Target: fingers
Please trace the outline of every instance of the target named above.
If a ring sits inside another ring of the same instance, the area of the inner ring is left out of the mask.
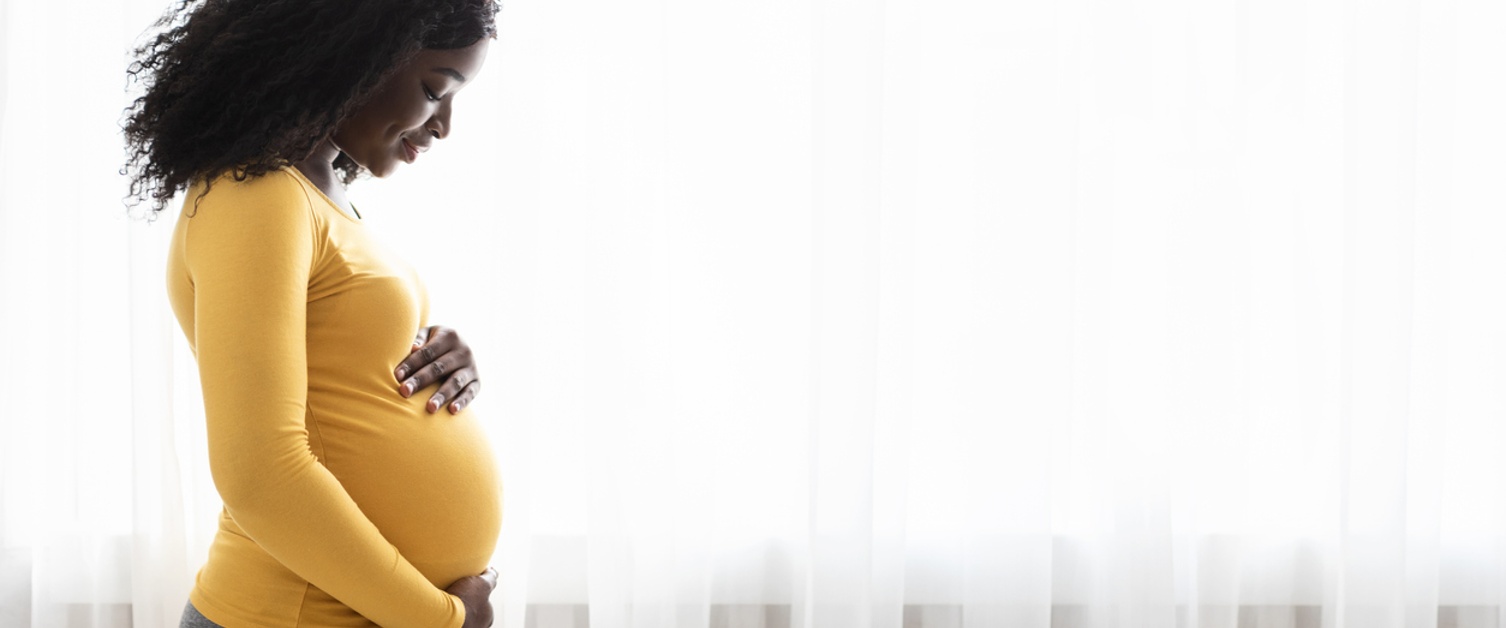
[[[412,350],[416,350],[428,342],[432,332],[435,328],[434,325],[429,327],[425,327],[420,329],[414,339],[412,345]]]
[[[491,626],[493,622],[493,610],[489,599],[497,584],[498,574],[494,568],[488,567],[486,571],[479,575],[461,577],[444,589],[449,594],[459,597],[465,608],[464,628],[480,628]]]
[[[410,397],[417,391],[437,382],[442,384],[426,403],[426,411],[432,414],[448,404],[450,414],[459,414],[480,392],[479,380],[470,348],[453,329],[441,326],[422,328],[416,337],[414,350],[394,369],[394,375],[400,384],[397,392],[404,397]]]
[[[463,370],[460,365],[464,363],[469,364],[470,360],[466,351],[458,351],[442,355],[420,368],[403,382],[399,389],[399,393],[406,397],[411,396],[415,391],[420,390],[436,382],[441,382]],[[442,400],[439,404],[434,404],[436,408],[442,405]]]
[[[471,401],[479,392],[481,385],[480,380],[473,380],[462,390],[460,394],[449,403],[449,409],[452,414],[456,414],[469,405]]]
[[[425,375],[420,371],[442,357],[461,348],[460,355],[452,356],[449,363],[440,365],[441,370],[439,374],[469,365],[471,359],[468,348],[454,331],[448,328],[437,326],[421,330],[415,341],[423,339],[423,343],[413,351],[394,368],[394,375],[397,382],[413,384],[408,389],[399,391],[405,397],[437,380],[437,376],[433,373]]]
[[[419,331],[419,335],[415,337],[414,344],[410,349],[410,354],[401,361],[394,369],[394,375],[400,383],[419,369],[450,349],[445,346],[445,334],[430,333],[431,328],[424,328]],[[452,339],[458,342],[458,335]]]
[[[457,405],[463,406],[469,403],[470,399],[474,398],[477,391],[466,392],[478,384],[475,366],[467,366],[456,371],[443,381],[437,392],[430,399],[428,406],[430,412],[436,411],[448,403],[452,413],[459,412]]]

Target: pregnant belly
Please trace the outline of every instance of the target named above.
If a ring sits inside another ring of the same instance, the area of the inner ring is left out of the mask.
[[[343,485],[359,507],[390,542],[436,586],[442,588],[465,575],[478,574],[486,568],[496,545],[501,515],[501,487],[489,443],[475,415],[468,408],[453,416],[445,409],[430,415],[422,409],[430,394],[415,394],[411,398],[379,403],[357,404],[321,403],[311,395],[309,428],[316,455]]]

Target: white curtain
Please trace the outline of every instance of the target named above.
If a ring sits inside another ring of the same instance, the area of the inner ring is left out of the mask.
[[[412,167],[352,186],[352,200],[427,280],[435,323],[454,327],[475,346],[485,389],[474,408],[488,420],[506,485],[497,625],[512,628],[1438,627],[1506,627],[1506,329],[1506,4],[1493,0],[999,1],[535,2],[506,2],[485,72],[457,100],[454,134]],[[0,367],[0,625],[34,628],[175,626],[219,509],[206,466],[196,370],[163,293],[165,241],[178,207],[152,225],[124,217],[119,134],[127,50],[165,6],[156,1],[64,3],[0,0],[0,328],[9,340]]]

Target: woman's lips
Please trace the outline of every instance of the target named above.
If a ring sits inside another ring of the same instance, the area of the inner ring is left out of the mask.
[[[404,138],[402,138],[401,143],[405,156],[405,161],[410,164],[414,163],[419,153],[416,147],[415,147]]]

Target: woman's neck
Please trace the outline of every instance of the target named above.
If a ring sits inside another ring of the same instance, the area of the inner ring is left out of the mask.
[[[340,152],[330,139],[325,139],[308,158],[293,165],[328,198],[348,214],[354,214],[354,209],[346,199],[344,187],[335,175],[333,162]]]
[[[337,185],[333,164],[340,152],[331,139],[327,138],[304,160],[293,165],[309,179],[317,185],[329,196],[330,190],[326,187]]]

